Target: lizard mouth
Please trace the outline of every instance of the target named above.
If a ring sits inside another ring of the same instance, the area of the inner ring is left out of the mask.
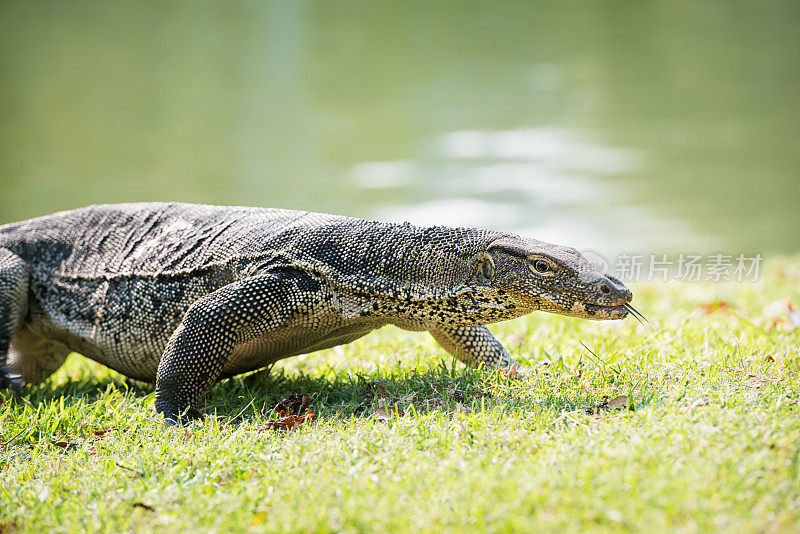
[[[599,310],[603,315],[591,318],[604,319],[620,319],[624,318],[630,314],[634,318],[646,328],[656,331],[656,329],[645,316],[629,303],[617,306],[606,306],[595,304],[584,304],[588,313],[591,314],[590,309]]]
[[[563,315],[598,320],[616,320],[625,318],[632,312],[629,304],[615,305],[605,305],[569,299],[551,291],[541,291],[538,296],[532,297],[520,292],[515,292],[515,296],[524,303],[531,306],[532,310],[540,310]]]
[[[620,319],[624,318],[629,314],[629,310],[626,305],[611,306],[598,304],[586,303],[581,304],[585,309],[586,314],[598,319]]]

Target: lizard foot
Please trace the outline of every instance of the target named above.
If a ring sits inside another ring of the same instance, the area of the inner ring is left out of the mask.
[[[10,389],[17,394],[21,394],[22,390],[26,383],[20,374],[13,372],[9,368],[4,366],[0,371],[0,390],[6,389]]]
[[[194,421],[198,421],[203,419],[203,416],[201,412],[195,408],[191,407],[181,412],[175,412],[171,413],[161,412],[164,416],[166,424],[171,426],[178,425],[185,426]]]
[[[162,391],[158,391],[156,397],[156,411],[164,416],[165,423],[169,425],[186,425],[195,420],[199,420],[203,418],[202,413],[196,408],[192,406],[181,405],[174,396]]]

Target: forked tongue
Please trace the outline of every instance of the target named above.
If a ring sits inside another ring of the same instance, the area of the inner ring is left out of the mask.
[[[654,331],[657,329],[649,322],[646,317],[637,310],[631,305],[631,304],[627,303],[622,306],[626,310],[638,321],[646,328],[648,327]]]

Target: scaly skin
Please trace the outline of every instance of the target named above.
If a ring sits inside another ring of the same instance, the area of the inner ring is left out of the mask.
[[[18,387],[47,379],[74,350],[132,378],[156,383],[156,409],[171,422],[198,416],[198,398],[219,379],[264,367],[280,359],[347,343],[387,324],[431,333],[442,346],[466,364],[496,368],[517,364],[484,325],[525,315],[536,310],[592,319],[623,319],[632,294],[619,280],[596,270],[576,250],[500,232],[479,229],[414,226],[287,210],[178,204],[146,203],[92,206],[0,227],[0,386]]]

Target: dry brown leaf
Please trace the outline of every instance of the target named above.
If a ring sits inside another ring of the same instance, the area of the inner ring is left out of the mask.
[[[79,444],[74,442],[70,442],[65,440],[60,440],[52,439],[51,438],[50,443],[58,447],[68,449],[77,447]]]
[[[141,502],[135,502],[131,505],[135,508],[140,508],[149,512],[153,513],[155,512],[155,508],[145,503]]]
[[[101,436],[109,432],[114,429],[94,429],[89,432],[94,436]]]
[[[609,409],[623,409],[627,408],[628,404],[628,397],[624,395],[620,395],[608,401],[606,407]]]
[[[597,404],[587,409],[587,413],[597,415],[600,409],[615,410],[623,410],[627,408],[629,403],[629,397],[622,395],[609,399],[609,395],[604,395],[601,401]]]
[[[772,363],[776,361],[775,360],[773,356],[769,355],[768,354],[764,360],[764,361],[768,363]]]
[[[768,317],[768,322],[765,329],[768,332],[778,328],[779,326],[786,330],[792,330],[796,328],[800,328],[800,312],[795,311],[790,298],[785,298],[774,302],[764,307],[764,312]]]
[[[114,462],[116,466],[126,470],[132,472],[138,476],[139,477],[144,477],[145,473],[142,471],[131,467],[121,463],[117,461]]]
[[[709,404],[708,399],[700,398],[680,408],[679,411],[681,413],[686,413],[691,411],[696,408],[706,406]]]
[[[780,280],[787,281],[798,281],[800,278],[800,274],[795,267],[787,267],[781,269],[777,272],[777,276]]]
[[[301,394],[296,393],[287,397],[275,404],[272,408],[276,413],[287,415],[298,415],[311,404],[311,399],[309,395],[305,393]]]
[[[267,430],[289,431],[313,418],[314,413],[307,409],[306,408],[306,413],[302,415],[289,415],[273,420],[267,421],[264,428]]]
[[[769,321],[765,328],[765,332],[770,332],[777,327],[782,324],[786,324],[787,320],[783,317],[772,317]]]
[[[462,413],[467,413],[468,411],[466,407],[462,404],[460,402],[456,402],[456,411]]]
[[[382,420],[389,420],[403,415],[403,410],[397,407],[393,407],[381,406],[374,414],[374,418]]]
[[[733,307],[728,301],[720,299],[715,300],[699,304],[697,308],[705,314],[708,315],[718,311],[722,313],[727,314],[733,311]]]
[[[800,328],[800,313],[794,310],[790,299],[787,299],[787,314],[792,323],[798,328]]]
[[[510,378],[516,378],[519,374],[519,366],[513,363],[511,366],[499,369],[498,372],[507,376]]]

